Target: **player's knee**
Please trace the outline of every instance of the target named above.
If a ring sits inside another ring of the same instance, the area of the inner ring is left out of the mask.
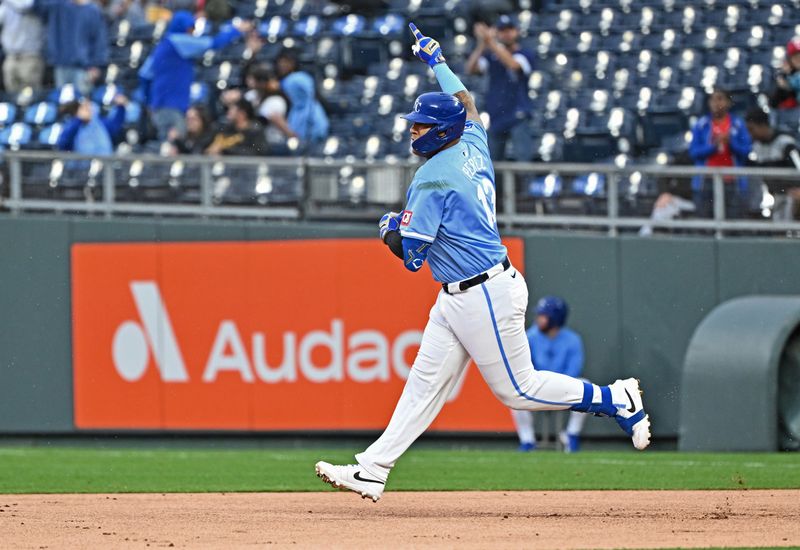
[[[496,397],[506,406],[512,409],[519,410],[526,410],[527,408],[523,398],[517,393],[513,391],[501,391],[499,392],[495,392]]]

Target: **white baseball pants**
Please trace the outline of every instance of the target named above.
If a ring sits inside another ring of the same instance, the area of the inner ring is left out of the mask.
[[[582,381],[565,375],[534,369],[525,328],[525,315],[528,303],[527,286],[521,274],[513,267],[461,293],[448,294],[441,290],[431,312],[418,353],[399,401],[384,433],[356,459],[365,470],[384,481],[397,460],[429,426],[438,414],[471,358],[496,397],[509,408],[527,410],[566,410],[584,398],[584,385]],[[600,399],[599,387],[593,386],[595,397]]]

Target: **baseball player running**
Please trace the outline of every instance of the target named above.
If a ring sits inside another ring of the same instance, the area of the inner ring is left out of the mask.
[[[411,122],[411,148],[415,154],[428,160],[417,171],[408,191],[406,209],[400,214],[388,213],[379,220],[379,237],[410,271],[418,272],[427,260],[434,278],[443,286],[431,310],[418,353],[396,408],[384,433],[362,453],[356,455],[356,464],[340,465],[318,462],[315,467],[318,476],[335,487],[350,490],[376,502],[382,495],[388,477],[397,460],[434,420],[472,357],[495,396],[509,408],[528,410],[575,410],[614,418],[640,451],[650,443],[650,422],[643,405],[637,379],[618,380],[609,386],[599,386],[558,373],[534,370],[524,324],[528,293],[524,278],[509,262],[495,221],[495,182],[486,133],[471,95],[445,62],[439,42],[423,35],[412,22],[410,26],[416,42],[412,49],[415,55],[432,68],[444,93],[424,93],[416,99],[413,111],[404,117]]]

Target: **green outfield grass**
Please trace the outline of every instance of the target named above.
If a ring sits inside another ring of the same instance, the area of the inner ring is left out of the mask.
[[[550,452],[523,454],[507,451],[451,450],[412,450],[401,459],[386,487],[391,490],[569,490],[592,489],[681,489],[800,488],[800,455],[791,453],[737,454],[698,454],[667,452],[586,452],[572,455]],[[340,449],[266,450],[131,450],[7,447],[0,449],[0,493],[127,492],[319,491],[329,489],[315,477],[313,467],[316,461],[349,462],[353,455]]]

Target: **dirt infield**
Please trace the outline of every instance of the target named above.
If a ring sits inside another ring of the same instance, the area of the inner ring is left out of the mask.
[[[750,490],[744,491],[471,492],[387,493],[377,505],[350,493],[38,495],[0,495],[0,530],[3,548],[51,548],[184,547],[229,548],[250,546],[333,547],[399,547],[584,548],[740,546],[787,546],[800,544],[800,490]]]

